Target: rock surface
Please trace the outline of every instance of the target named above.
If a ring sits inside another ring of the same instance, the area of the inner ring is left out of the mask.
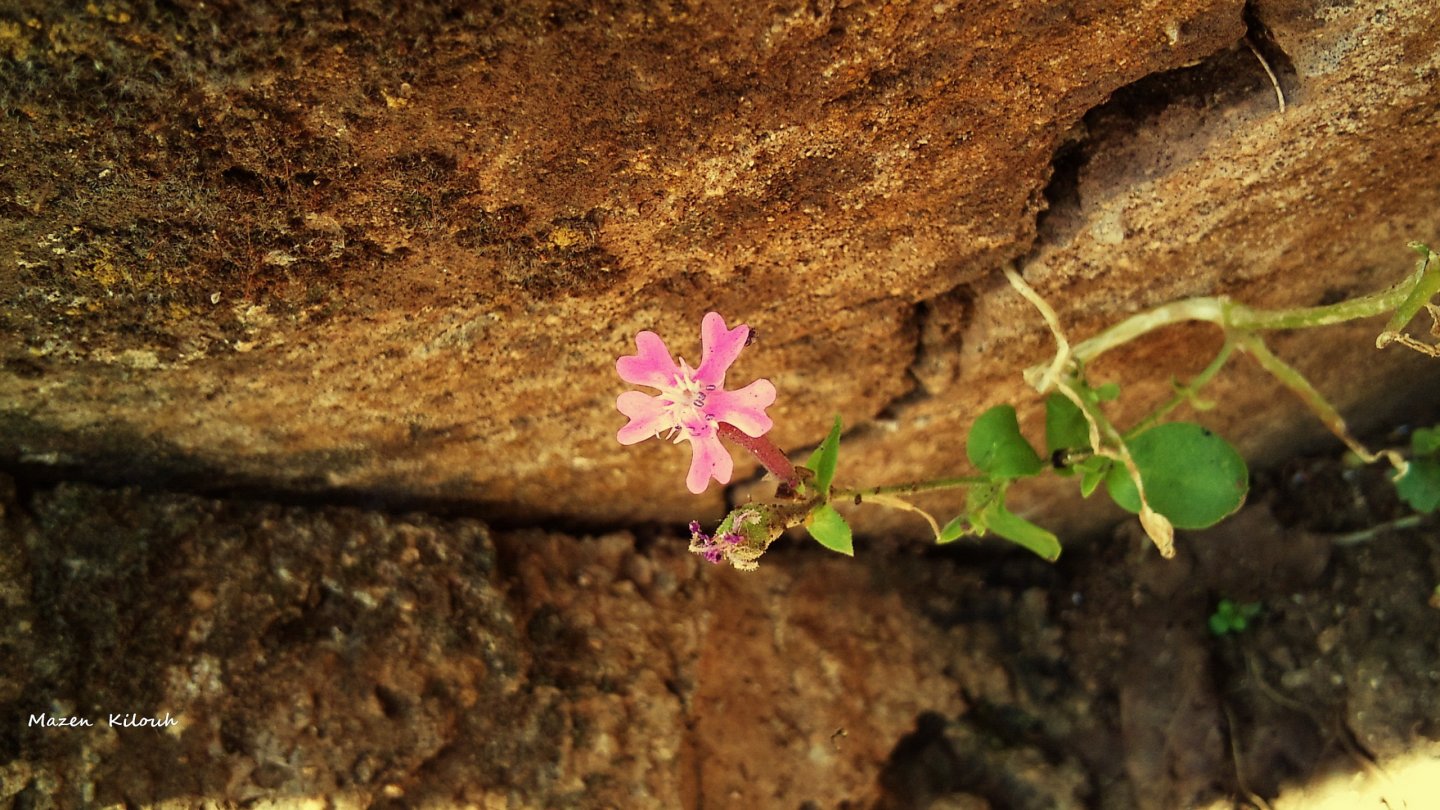
[[[837,410],[854,429],[845,451],[856,483],[953,471],[963,430],[984,407],[1009,398],[1034,422],[1017,372],[1049,351],[1039,320],[998,280],[997,267],[1016,259],[1078,337],[1141,307],[1189,294],[1227,293],[1256,304],[1301,304],[1387,285],[1407,268],[1406,239],[1435,238],[1440,188],[1435,183],[1439,9],[1427,0],[1243,3],[1236,0],[989,4],[860,2],[648,5],[528,2],[477,9],[442,2],[329,4],[104,2],[70,13],[42,0],[16,0],[0,17],[0,238],[0,455],[33,471],[215,491],[328,492],[416,505],[463,502],[502,518],[680,522],[719,512],[725,493],[684,491],[685,448],[616,445],[614,361],[638,329],[656,329],[693,360],[700,315],[713,308],[760,331],[734,373],[776,381],[776,442],[798,451],[820,438]],[[1368,327],[1277,346],[1344,405],[1363,415],[1433,374],[1396,353],[1373,354]],[[1297,408],[1244,372],[1222,389],[1212,424],[1258,454],[1315,433],[1292,427]],[[1144,399],[1194,364],[1210,339],[1178,333],[1105,369]],[[1261,65],[1241,43],[1247,29],[1277,71],[1290,105],[1281,115]]]
[[[37,488],[0,479],[0,806],[41,810],[102,806],[164,807],[513,808],[1118,808],[1228,807],[1253,792],[1281,807],[1318,807],[1329,774],[1352,790],[1409,756],[1429,765],[1430,781],[1404,786],[1378,775],[1372,788],[1392,807],[1425,805],[1440,744],[1440,677],[1432,656],[1440,615],[1431,602],[1440,567],[1432,529],[1375,534],[1358,546],[1278,522],[1265,502],[1206,533],[1181,536],[1179,558],[1165,562],[1133,526],[1055,567],[1024,555],[913,554],[897,544],[849,561],[805,545],[775,551],[753,575],[703,564],[673,535],[576,537],[535,531],[494,532],[478,521],[65,485]],[[1327,462],[1278,497],[1314,523],[1347,515],[1365,497],[1311,499],[1323,479],[1372,485]],[[1204,627],[1218,595],[1264,607],[1247,632],[1216,639]],[[1363,524],[1394,515],[1393,494]],[[89,727],[45,725],[69,718],[89,720]]]
[[[833,805],[869,795],[890,748],[923,710],[959,712],[956,678],[1005,678],[992,664],[954,657],[959,639],[915,621],[895,587],[898,574],[830,559],[799,570],[777,565],[757,576],[711,578],[674,539],[646,553],[625,533],[585,540],[531,531],[497,535],[476,521],[392,516],[346,508],[303,508],[71,486],[18,495],[4,479],[0,583],[6,611],[0,634],[0,795],[32,808],[127,804],[335,800],[342,807],[437,806],[562,808]],[[45,726],[66,718],[88,719],[89,727]],[[131,714],[175,725],[124,724]],[[993,650],[993,634],[975,639]]]
[[[1191,68],[1139,81],[1084,117],[1070,152],[1062,156],[1036,242],[1021,264],[1026,277],[1054,306],[1073,339],[1088,336],[1140,309],[1190,296],[1223,294],[1258,307],[1320,304],[1388,286],[1411,260],[1400,247],[1411,235],[1434,241],[1440,188],[1410,172],[1433,175],[1440,146],[1434,135],[1440,104],[1431,89],[1440,75],[1432,4],[1251,3],[1251,38],[1276,69],[1287,107],[1280,114],[1272,86],[1250,49],[1238,44]],[[920,390],[883,432],[847,447],[884,476],[915,475],[917,460],[889,449],[934,446],[936,437],[963,436],[975,410],[955,407],[956,401],[1016,401],[1029,435],[1043,436],[1043,402],[1025,392],[1016,370],[1047,359],[1054,344],[1031,307],[993,278],[930,301],[937,324],[922,330]],[[1377,326],[1373,322],[1276,337],[1269,344],[1362,428],[1427,402],[1440,371],[1419,357],[1373,350]],[[1250,360],[1238,356],[1205,395],[1216,407],[1197,416],[1264,464],[1310,446],[1322,432],[1315,418]],[[1096,381],[1118,381],[1126,392],[1114,416],[1125,425],[1170,395],[1172,378],[1186,379],[1200,371],[1221,345],[1217,328],[1194,326],[1167,329],[1092,366]],[[1096,519],[1058,486],[1029,493],[1053,526],[1082,526]],[[939,453],[919,454],[922,474],[938,475],[953,461]]]

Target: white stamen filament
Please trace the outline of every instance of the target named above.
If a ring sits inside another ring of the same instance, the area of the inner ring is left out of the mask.
[[[661,388],[661,402],[664,412],[663,424],[656,432],[657,437],[668,428],[665,438],[678,443],[687,437],[681,430],[688,431],[690,435],[699,436],[705,432],[705,426],[696,426],[696,422],[712,422],[714,418],[702,412],[708,393],[716,390],[716,385],[701,385],[695,377],[695,372],[684,359],[679,359],[679,368],[670,385]]]

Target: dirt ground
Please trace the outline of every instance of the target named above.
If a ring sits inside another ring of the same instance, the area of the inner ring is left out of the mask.
[[[1422,808],[1433,806],[1440,753],[1440,543],[1433,519],[1407,522],[1380,472],[1321,456],[1258,474],[1250,507],[1213,530],[1181,536],[1179,558],[1165,562],[1128,522],[1109,537],[1071,545],[1057,566],[996,547],[949,549],[867,540],[853,561],[798,543],[775,551],[756,575],[700,564],[670,529],[581,537],[527,530],[493,532],[472,518],[387,514],[349,507],[208,500],[185,495],[13,480],[4,487],[0,699],[0,807],[765,807],[975,810],[982,808]],[[178,716],[180,728],[31,728],[30,714],[102,717],[115,709]],[[1261,607],[1245,631],[1216,637],[1206,625],[1220,598]]]
[[[885,808],[1206,807],[1431,807],[1440,785],[1440,641],[1440,541],[1433,518],[1407,529],[1382,528],[1404,513],[1380,471],[1348,467],[1334,457],[1297,460],[1260,479],[1249,507],[1212,530],[1185,536],[1178,560],[1161,561],[1137,529],[1123,525],[1113,542],[1101,542],[1069,557],[1048,575],[1020,559],[991,563],[988,578],[1011,596],[992,610],[931,602],[936,621],[998,621],[1015,645],[1005,664],[1021,688],[1013,705],[976,704],[963,717],[926,716],[896,748],[883,778]],[[1215,637],[1206,626],[1220,599],[1261,604],[1260,616],[1242,632]]]

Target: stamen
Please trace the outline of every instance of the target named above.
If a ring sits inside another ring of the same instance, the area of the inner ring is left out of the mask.
[[[714,415],[703,413],[708,399],[708,392],[718,390],[718,385],[709,384],[703,385],[695,377],[696,371],[681,357],[677,369],[667,390],[663,390],[659,401],[665,418],[672,427],[667,437],[677,443],[686,439],[711,435],[715,429],[712,423],[718,421]]]

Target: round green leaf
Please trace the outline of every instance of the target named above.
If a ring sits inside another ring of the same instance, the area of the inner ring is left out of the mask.
[[[1406,474],[1394,482],[1400,498],[1418,512],[1425,514],[1435,511],[1440,505],[1440,461],[1428,459],[1412,459]]]
[[[1212,634],[1216,636],[1224,636],[1231,630],[1228,617],[1218,612],[1211,615],[1208,620],[1208,625]]]
[[[1192,423],[1176,422],[1159,425],[1143,432],[1128,442],[1129,450],[1140,472],[1150,506],[1180,529],[1201,529],[1213,525],[1239,508],[1248,492],[1248,471],[1243,459],[1228,442],[1202,426]],[[1114,464],[1106,479],[1107,490],[1114,501],[1129,512],[1139,513],[1139,497],[1124,465]]]
[[[1048,452],[1052,454],[1059,450],[1089,449],[1089,429],[1083,413],[1069,398],[1057,393],[1051,393],[1046,401],[1046,443]]]
[[[1000,405],[992,408],[980,416],[972,426],[967,439],[967,455],[971,463],[979,469],[991,475],[1003,478],[1013,478],[1034,475],[1043,470],[1043,463],[1032,447],[1020,433],[1015,408],[1009,405]]]
[[[1440,426],[1416,429],[1412,436],[1412,451],[1417,456],[1421,456],[1440,453]]]

